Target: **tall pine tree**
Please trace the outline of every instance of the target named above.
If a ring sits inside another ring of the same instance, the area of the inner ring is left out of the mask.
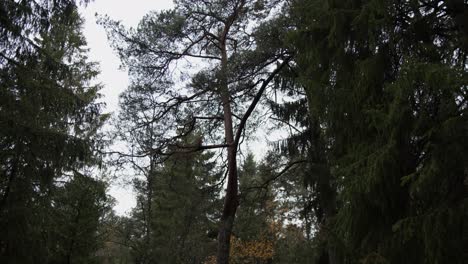
[[[132,155],[170,155],[171,146],[177,145],[179,139],[187,136],[194,130],[202,131],[206,144],[178,146],[187,150],[196,151],[218,148],[225,152],[227,167],[227,185],[224,205],[219,223],[217,263],[228,263],[231,234],[238,205],[238,149],[245,135],[245,128],[253,112],[278,73],[287,66],[290,59],[290,53],[280,45],[283,32],[274,26],[279,21],[280,13],[270,11],[281,2],[277,0],[263,1],[242,0],[196,1],[175,1],[174,9],[156,13],[151,13],[144,17],[136,29],[126,30],[118,22],[104,19],[103,24],[108,30],[110,37],[124,64],[128,67],[132,82],[128,90],[134,93],[144,93],[152,96],[143,100],[152,101],[152,111],[138,114],[152,124],[156,140],[151,149],[141,151]],[[197,72],[193,71],[194,64],[198,67]]]

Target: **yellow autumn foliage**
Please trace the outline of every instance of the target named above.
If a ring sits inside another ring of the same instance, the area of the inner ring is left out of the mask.
[[[212,256],[207,257],[205,261],[204,260],[203,264],[216,264],[216,256],[212,255]]]
[[[231,238],[231,246],[230,255],[233,260],[250,260],[265,261],[272,258],[274,254],[274,246],[273,242],[265,239],[261,240],[247,241],[243,241],[233,236]],[[243,263],[249,263],[244,261]]]

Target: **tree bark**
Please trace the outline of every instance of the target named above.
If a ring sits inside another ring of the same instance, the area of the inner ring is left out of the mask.
[[[226,73],[227,69],[226,33],[222,39],[221,47],[222,49],[222,56],[220,76],[220,94],[223,107],[224,128],[226,142],[228,145],[227,152],[228,174],[227,180],[228,178],[225,200],[218,233],[217,264],[225,264],[229,263],[230,239],[238,203],[238,183],[237,162],[236,158],[237,146],[234,142],[234,135],[232,119],[232,112],[230,102],[230,95]],[[227,32],[227,27],[224,32]]]

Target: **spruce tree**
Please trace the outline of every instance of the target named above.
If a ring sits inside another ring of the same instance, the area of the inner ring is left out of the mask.
[[[157,261],[161,263],[202,263],[212,255],[216,248],[216,229],[219,213],[216,209],[221,205],[219,198],[220,186],[216,181],[221,176],[217,164],[212,160],[214,153],[177,153],[155,168],[150,192],[148,192],[145,178],[134,180],[137,193],[137,206],[133,209],[130,219],[132,223],[130,232],[132,237],[129,242],[131,252],[136,263],[153,263]],[[152,212],[147,212],[149,203]],[[150,232],[145,231],[148,227]]]
[[[338,187],[338,211],[332,234],[340,246],[339,263],[462,263],[466,256],[463,249],[467,244],[467,199],[466,179],[467,149],[466,111],[467,51],[466,17],[468,6],[462,1],[295,1],[292,11],[296,19],[297,31],[290,37],[296,49],[298,79],[305,88],[310,112],[316,117],[327,149],[330,172]]]
[[[0,263],[49,263],[56,259],[55,249],[67,246],[60,242],[51,240],[56,228],[53,223],[59,219],[51,219],[50,214],[55,210],[63,210],[54,201],[60,194],[60,182],[73,182],[74,175],[84,174],[85,169],[95,165],[98,161],[93,151],[98,147],[96,131],[103,121],[100,104],[96,103],[100,86],[91,84],[98,72],[96,64],[88,62],[84,47],[86,43],[80,31],[82,23],[74,1],[7,1],[0,2],[0,184]],[[88,249],[84,254],[92,254]]]

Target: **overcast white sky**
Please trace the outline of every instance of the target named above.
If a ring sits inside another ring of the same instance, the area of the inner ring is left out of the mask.
[[[96,24],[96,19],[95,14],[106,15],[115,20],[120,20],[125,25],[129,27],[136,27],[141,18],[150,11],[157,10],[168,9],[172,7],[172,0],[118,0],[95,0],[86,7],[81,9],[81,13],[85,20],[84,31],[90,50],[90,60],[99,62],[101,71],[98,81],[104,85],[104,89],[100,91],[104,96],[103,100],[107,103],[106,112],[117,112],[118,96],[129,84],[127,73],[119,70],[120,60],[109,44],[105,31],[101,26]],[[119,186],[115,184],[110,187],[110,194],[118,200],[115,209],[118,214],[123,214],[129,211],[135,204],[135,198],[131,186]]]
[[[126,87],[128,82],[127,73],[119,70],[120,60],[109,44],[105,31],[102,26],[96,24],[96,19],[95,14],[106,15],[115,20],[120,20],[125,25],[129,27],[136,27],[143,16],[153,10],[157,10],[168,9],[172,7],[172,0],[118,0],[95,0],[86,7],[81,9],[82,15],[85,19],[84,32],[90,51],[91,60],[100,62],[101,71],[100,80],[106,87],[101,91],[104,95],[108,111],[113,111],[117,109],[117,102],[118,96]]]

